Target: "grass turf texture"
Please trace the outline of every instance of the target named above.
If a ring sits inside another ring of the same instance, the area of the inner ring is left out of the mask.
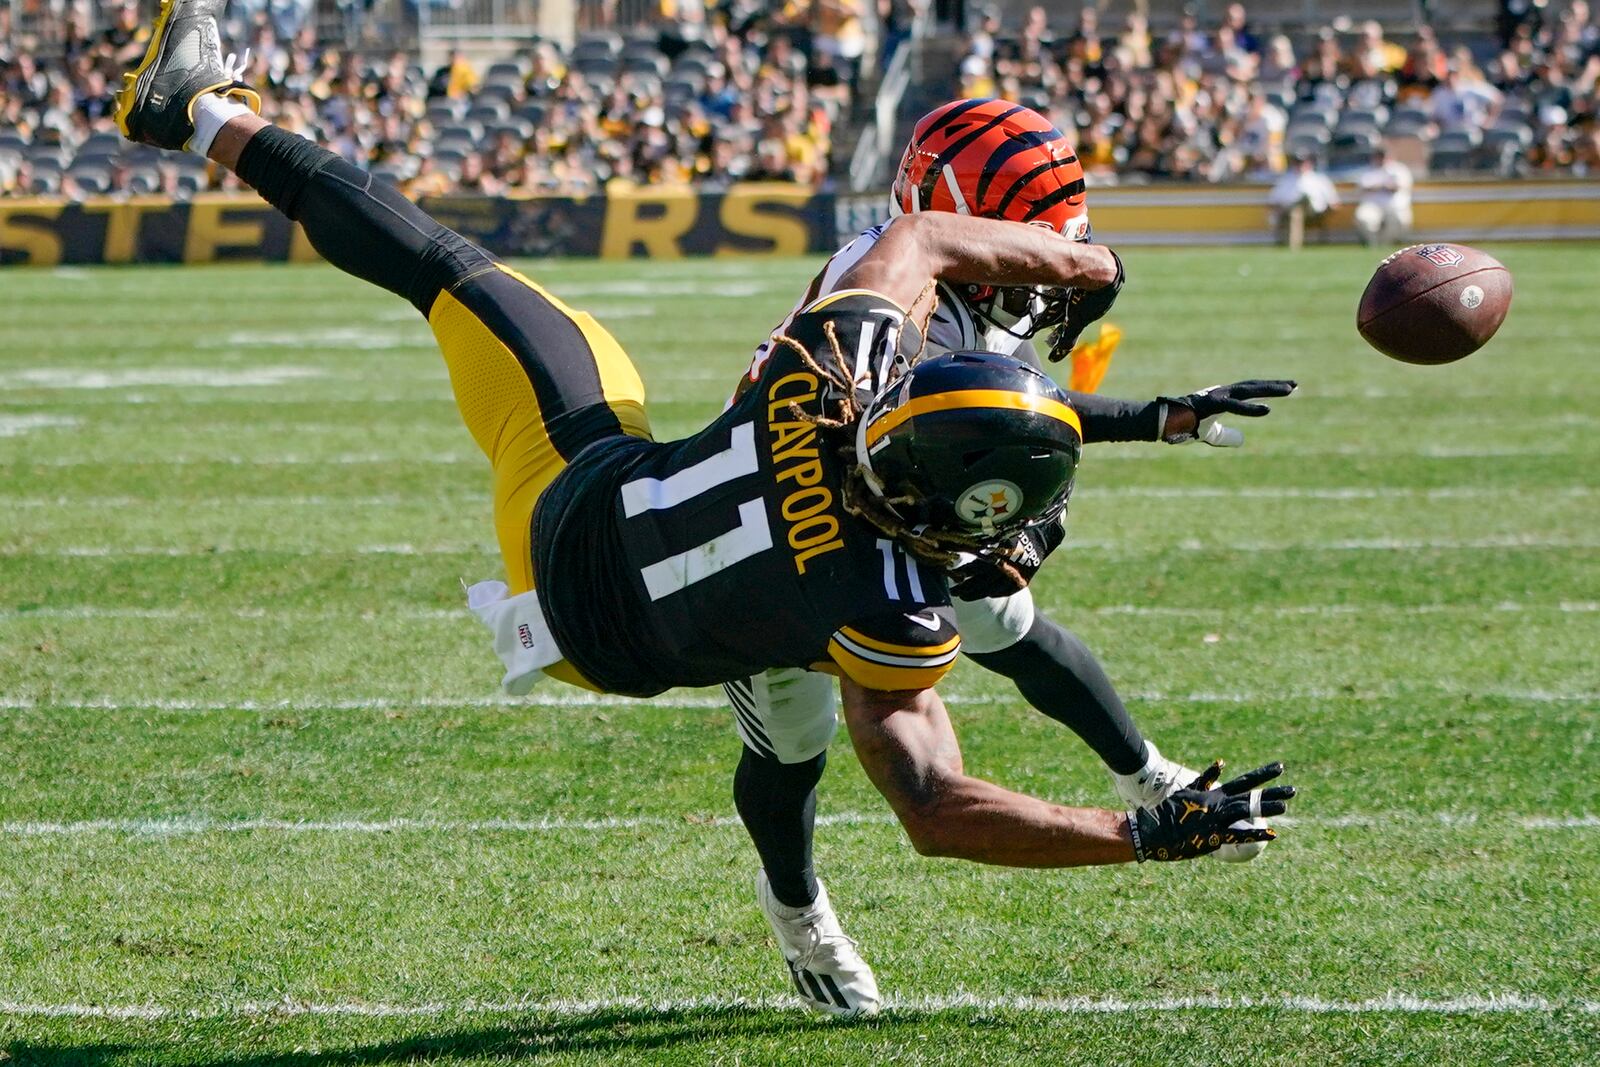
[[[1401,367],[1368,350],[1353,331],[1354,304],[1377,257],[1361,251],[1134,251],[1115,317],[1129,332],[1104,391],[1138,397],[1251,376],[1296,376],[1303,390],[1248,432],[1242,452],[1121,445],[1089,450],[1071,518],[1072,541],[1039,578],[1040,599],[1099,650],[1152,738],[1183,759],[1288,760],[1301,818],[1258,863],[1016,873],[915,857],[840,741],[822,790],[818,859],[838,907],[900,1008],[867,1025],[822,1024],[781,1006],[787,982],[751,896],[754,854],[730,813],[728,781],[738,742],[708,693],[674,694],[657,702],[496,703],[496,669],[455,581],[494,575],[485,466],[460,424],[427,330],[400,301],[318,267],[7,272],[0,301],[0,866],[0,1047],[17,1063],[704,1062],[1591,1062],[1600,1043],[1600,863],[1598,859],[1600,626],[1591,245],[1496,247],[1519,287],[1511,318],[1488,350],[1450,368]],[[532,274],[612,327],[644,372],[659,437],[683,435],[713,416],[757,340],[816,268],[812,261],[531,265]],[[972,771],[1067,803],[1108,803],[1109,786],[1082,744],[966,664],[946,686]],[[139,1009],[157,1018],[97,1018],[91,1006]]]

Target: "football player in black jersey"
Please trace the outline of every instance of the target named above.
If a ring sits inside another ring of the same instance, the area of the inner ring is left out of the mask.
[[[913,311],[940,278],[1097,289],[1112,283],[1119,267],[1112,252],[1033,227],[976,218],[917,216],[897,221],[853,271],[843,292],[817,302],[784,335],[755,388],[697,435],[667,444],[650,440],[641,379],[607,331],[341,158],[258,117],[254,95],[220,54],[218,18],[226,0],[163,0],[146,56],[118,95],[117,122],[132,140],[208,155],[301,225],[313,246],[335,266],[406,298],[429,320],[447,365],[460,412],[493,467],[495,520],[508,580],[475,587],[470,603],[493,632],[510,691],[524,691],[543,675],[599,691],[639,696],[744,677],[769,667],[819,666],[839,675],[846,719],[862,763],[921,852],[1034,868],[1192,858],[1233,842],[1270,839],[1271,831],[1235,827],[1244,818],[1282,813],[1293,788],[1265,785],[1282,770],[1277,764],[1218,786],[1212,772],[1150,812],[1065,808],[968,776],[935,686],[959,649],[944,574],[958,553],[993,556],[1014,529],[1064,508],[1083,435],[1078,417],[1047,377],[1012,360],[975,353],[916,361],[922,342]],[[865,403],[853,388],[856,361],[872,362],[885,346],[908,352],[909,371]],[[796,981],[848,1014],[877,1010],[876,985],[840,989],[793,960]],[[956,466],[921,462],[918,441],[968,439],[971,452]]]

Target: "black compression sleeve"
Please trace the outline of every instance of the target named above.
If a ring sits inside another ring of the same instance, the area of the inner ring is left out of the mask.
[[[491,265],[489,254],[428,216],[396,190],[333,153],[297,135],[275,127],[265,127],[247,142],[236,168],[237,175],[292,220],[300,222],[311,244],[325,259],[346,272],[406,298],[426,316],[440,290]]]
[[[814,871],[812,846],[815,814],[815,788],[826,766],[826,752],[799,763],[787,764],[754,752],[746,745],[734,776],[735,806],[756,847],[773,893],[779,902],[790,907],[805,907],[817,898],[818,889]]]
[[[1040,712],[1072,729],[1097,753],[1109,769],[1122,775],[1138,771],[1145,763],[1145,741],[1097,660],[1079,638],[1041,613],[1022,640],[998,652],[971,654],[969,658],[982,666],[1012,679],[1021,694]]]
[[[1120,400],[1095,394],[1066,391],[1072,407],[1079,415],[1083,429],[1084,444],[1094,443],[1140,441],[1150,442],[1159,440],[1161,427],[1157,426],[1161,405],[1159,401],[1143,402]]]

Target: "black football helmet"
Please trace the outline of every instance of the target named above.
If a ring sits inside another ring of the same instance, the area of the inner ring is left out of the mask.
[[[1021,528],[1060,515],[1066,506],[1082,447],[1081,422],[1060,389],[1046,375],[1012,358],[988,352],[961,351],[935,356],[915,365],[869,403],[857,427],[856,453],[868,486],[910,529],[954,545],[995,546]]]

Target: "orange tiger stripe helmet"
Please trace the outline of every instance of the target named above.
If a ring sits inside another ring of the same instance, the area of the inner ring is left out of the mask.
[[[896,215],[926,211],[945,211],[1043,225],[1076,241],[1090,238],[1084,171],[1070,142],[1046,118],[1028,107],[998,99],[970,99],[949,102],[927,114],[917,123],[891,190],[891,213]]]

